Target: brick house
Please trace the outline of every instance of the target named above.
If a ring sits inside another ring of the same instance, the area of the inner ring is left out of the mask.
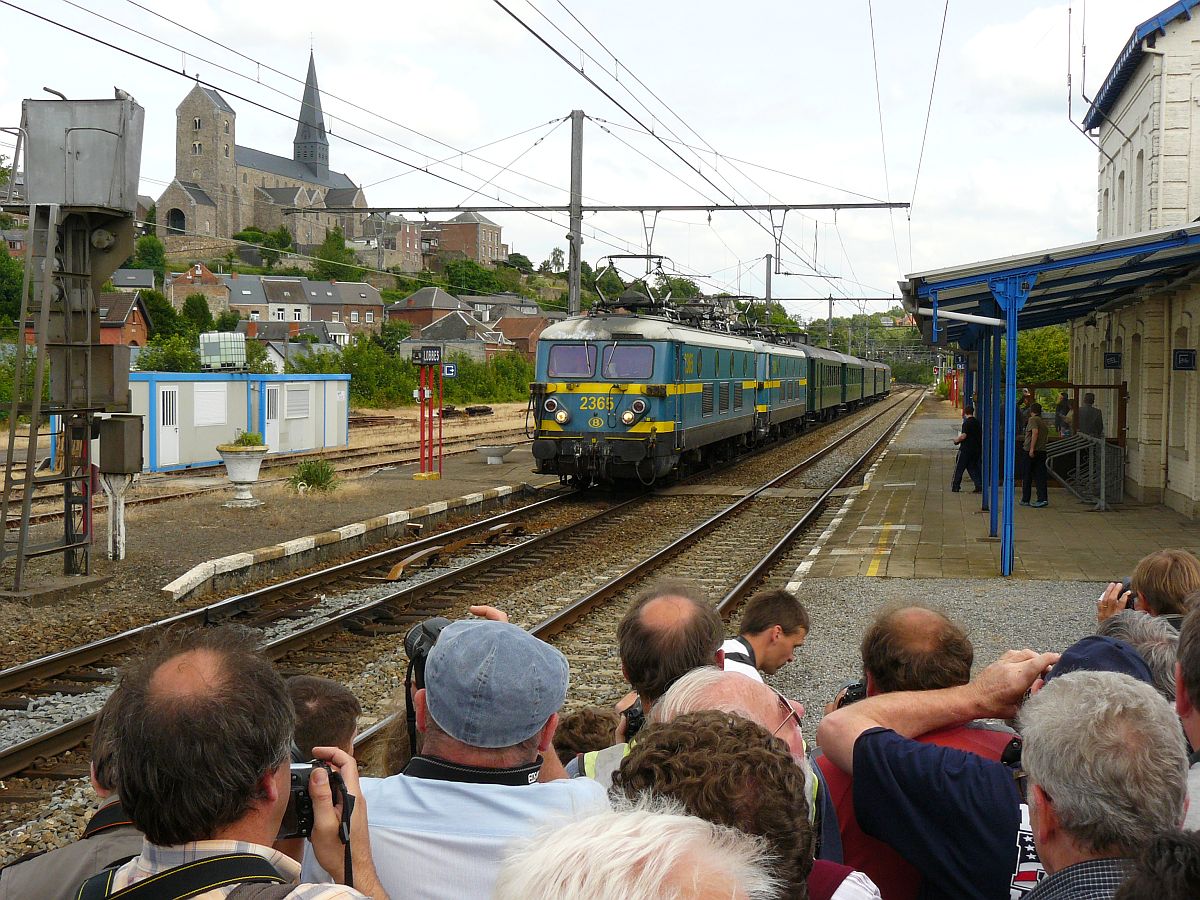
[[[5,243],[10,256],[14,258],[23,259],[26,252],[25,246],[27,232],[23,229],[13,229],[0,232]]]
[[[508,246],[502,243],[502,228],[477,212],[464,212],[446,222],[429,222],[423,228],[421,234],[429,253],[446,258],[466,258],[485,265],[492,265],[498,260],[507,260]]]
[[[110,278],[114,290],[136,292],[142,290],[152,290],[156,289],[155,271],[151,269],[120,268],[115,270]]]
[[[419,329],[414,327],[412,335],[400,343],[412,346],[435,344],[442,346],[444,356],[460,353],[482,363],[498,354],[516,350],[515,344],[502,334],[463,311],[454,311],[444,315],[436,321]]]
[[[100,315],[100,343],[106,345],[124,345],[134,347],[146,346],[149,337],[150,317],[139,292],[102,292],[97,298]],[[24,336],[25,343],[31,345],[35,343],[34,325],[32,321],[27,321]]]
[[[459,311],[472,315],[473,311],[471,306],[438,287],[426,287],[418,290],[403,300],[388,306],[386,312],[388,320],[408,322],[415,332],[422,327],[429,325],[450,312]]]
[[[169,275],[165,288],[166,297],[175,309],[181,310],[187,297],[194,294],[199,294],[204,296],[214,317],[229,310],[231,306],[230,288],[221,278],[213,273],[201,263],[194,263],[186,272]]]
[[[250,321],[270,321],[270,312],[260,277],[234,274],[218,274],[217,278],[225,285],[229,292],[229,309],[238,312],[242,320]]]
[[[524,315],[506,315],[490,324],[490,327],[501,333],[531,362],[535,362],[537,342],[542,332],[550,323],[548,319],[542,316]]]
[[[307,279],[262,276],[261,281],[262,287],[269,309],[269,319],[273,321],[306,322],[311,319],[310,305],[305,283]]]

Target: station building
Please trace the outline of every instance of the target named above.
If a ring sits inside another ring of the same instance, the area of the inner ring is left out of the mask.
[[[1181,0],[1136,27],[1110,69],[1083,122],[1099,142],[1097,185],[1097,237],[1105,241],[1200,221],[1200,23],[1191,12],[1200,0]],[[1168,280],[1149,269],[1148,281],[1071,322],[1070,381],[1078,383],[1128,385],[1125,422],[1126,492],[1137,500],[1163,503],[1190,517],[1200,516],[1200,396],[1196,371],[1179,367],[1178,351],[1194,350],[1200,342],[1200,271],[1193,269]],[[1118,418],[1116,390],[1096,392],[1112,437]]]

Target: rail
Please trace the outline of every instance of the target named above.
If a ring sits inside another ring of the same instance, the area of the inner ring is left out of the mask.
[[[1079,433],[1047,444],[1047,469],[1056,480],[1083,502],[1093,503],[1096,511],[1105,511],[1122,502],[1125,477],[1124,467],[1125,463],[1123,448],[1104,439]]]

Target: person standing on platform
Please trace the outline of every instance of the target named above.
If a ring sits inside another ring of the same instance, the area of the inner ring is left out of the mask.
[[[1070,427],[1070,420],[1069,418],[1071,407],[1066,391],[1060,391],[1059,397],[1055,407],[1055,427],[1059,434],[1066,436]]]
[[[963,418],[960,432],[953,441],[959,448],[951,490],[959,493],[964,472],[969,475],[974,485],[974,493],[982,493],[982,483],[980,463],[982,450],[982,426],[974,414],[974,406],[968,402],[963,408]]]
[[[1048,506],[1047,493],[1046,447],[1048,432],[1047,425],[1041,417],[1042,409],[1039,403],[1035,402],[1030,405],[1030,411],[1025,432],[1024,447],[1028,456],[1028,464],[1023,481],[1021,505],[1041,508]],[[1037,488],[1037,500],[1031,504],[1031,488],[1035,483]]]
[[[1105,435],[1104,421],[1102,411],[1095,407],[1095,394],[1090,392],[1083,395],[1082,405],[1078,412],[1078,428],[1079,432],[1102,440]]]

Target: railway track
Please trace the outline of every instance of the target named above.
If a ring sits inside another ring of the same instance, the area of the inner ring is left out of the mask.
[[[419,444],[415,442],[399,442],[373,447],[310,452],[285,456],[263,458],[263,466],[268,469],[290,467],[308,459],[330,458],[339,474],[355,473],[390,465],[400,465],[417,461]],[[230,484],[219,484],[145,497],[132,497],[126,500],[126,508],[189,498],[213,492],[231,490]],[[484,435],[467,435],[444,443],[446,457],[472,452]],[[489,442],[507,442],[516,445],[530,443],[523,428],[498,432],[487,436]],[[167,482],[174,477],[190,477],[219,474],[222,466],[191,467],[174,473],[165,473]],[[31,524],[40,524],[56,520],[62,516],[61,510],[35,510],[31,515]],[[56,494],[51,490],[35,493],[34,504],[61,503],[61,491]],[[107,509],[107,502],[101,492],[93,496],[93,510]],[[264,485],[284,482],[286,477],[261,478],[259,483]],[[9,505],[18,508],[22,498],[19,490]],[[15,527],[20,521],[16,518],[9,518],[7,527]]]
[[[514,621],[563,646],[573,663],[573,702],[595,702],[617,690],[620,669],[609,633],[642,582],[682,567],[694,574],[700,564],[723,570],[700,579],[729,611],[754,587],[758,564],[784,548],[820,510],[837,488],[882,442],[911,407],[904,398],[892,403],[809,456],[730,503],[726,491],[689,493],[687,483],[678,491],[597,504],[568,522],[538,529],[536,521],[560,500],[553,498],[450,531],[225,600],[207,607],[0,672],[0,708],[15,709],[34,696],[61,695],[80,706],[69,722],[0,749],[0,776],[18,801],[22,785],[71,774],[57,757],[78,749],[90,733],[95,714],[111,689],[113,671],[122,658],[153,630],[175,624],[233,621],[264,629],[264,650],[285,673],[318,672],[353,685],[368,677],[374,687],[356,686],[366,710],[386,710],[403,675],[402,636],[417,622],[432,615],[461,616],[470,602],[492,603],[507,608]],[[831,461],[835,454],[854,456],[822,492],[788,486]],[[722,477],[749,471],[774,455],[794,457],[793,441],[732,465]],[[386,717],[362,735],[368,744],[386,730]],[[398,587],[388,579],[399,567],[409,578]],[[797,438],[825,438],[829,428]]]

